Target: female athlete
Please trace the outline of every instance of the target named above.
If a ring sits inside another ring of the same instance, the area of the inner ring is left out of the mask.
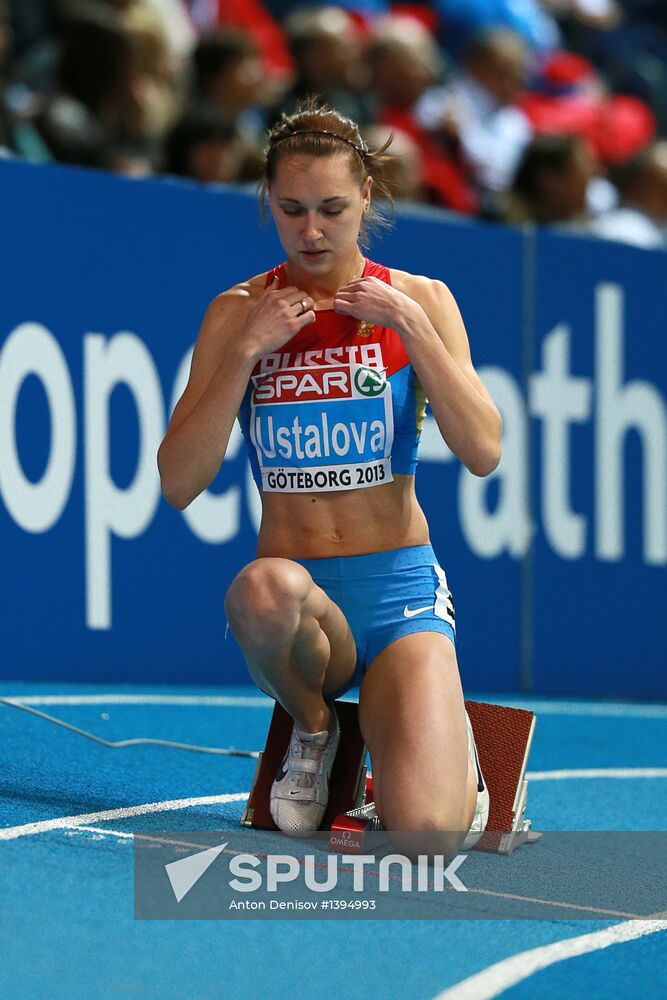
[[[185,508],[217,475],[237,415],[247,441],[263,505],[257,556],[232,582],[225,601],[227,618],[256,684],[280,702],[294,720],[292,739],[271,793],[271,812],[279,828],[294,833],[318,829],[327,803],[328,779],[340,736],[333,701],[352,686],[360,685],[359,720],[372,760],[375,799],[385,828],[394,831],[447,831],[449,852],[486,824],[489,803],[464,705],[455,651],[454,612],[445,574],[430,547],[428,525],[413,490],[417,448],[427,397],[445,443],[474,475],[487,476],[501,459],[501,418],[472,364],[466,332],[453,296],[441,281],[372,263],[360,251],[374,186],[382,191],[381,170],[387,154],[367,150],[355,124],[334,110],[310,105],[283,119],[269,132],[264,189],[287,261],[220,294],[209,306],[195,347],[189,381],[174,412],[158,456],[163,493],[176,508]]]

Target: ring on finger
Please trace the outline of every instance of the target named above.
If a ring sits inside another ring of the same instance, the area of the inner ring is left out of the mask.
[[[303,315],[307,310],[307,300],[303,299],[299,301],[301,306],[301,311],[300,315]]]

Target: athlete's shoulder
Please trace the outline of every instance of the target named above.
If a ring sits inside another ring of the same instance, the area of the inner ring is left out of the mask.
[[[432,278],[427,276],[414,274],[400,269],[390,268],[389,271],[392,285],[419,303],[424,308],[448,307],[454,304],[454,297],[451,291],[445,283],[439,279]]]
[[[221,292],[212,300],[209,306],[209,312],[216,313],[223,311],[227,313],[243,313],[264,293],[268,275],[272,272],[263,272],[250,278],[240,282]]]

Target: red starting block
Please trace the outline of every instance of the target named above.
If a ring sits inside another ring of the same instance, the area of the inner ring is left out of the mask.
[[[536,840],[540,835],[531,831],[531,822],[525,817],[527,789],[526,770],[535,723],[535,715],[528,711],[466,700],[466,707],[471,720],[481,766],[490,794],[490,812],[486,830],[474,849],[508,854],[522,844]],[[341,728],[341,737],[331,776],[329,804],[320,829],[330,829],[330,849],[350,853],[363,851],[371,833],[374,844],[383,829],[373,802],[372,776],[366,774],[365,762],[366,750],[358,723],[358,705],[348,702],[336,702],[336,708]],[[287,749],[292,729],[292,718],[276,703],[269,730],[265,750],[260,755],[249,799],[240,823],[256,828],[276,830],[269,808],[270,789]]]
[[[466,701],[466,707],[471,721],[481,769],[489,791],[490,801],[489,819],[484,833],[474,849],[509,854],[521,844],[533,842],[541,836],[531,830],[531,821],[525,817],[528,783],[525,775],[536,721],[534,713],[521,709],[470,701]]]

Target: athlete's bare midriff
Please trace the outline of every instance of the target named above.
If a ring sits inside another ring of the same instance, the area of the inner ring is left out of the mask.
[[[263,513],[258,544],[258,557],[312,558],[357,555],[429,543],[428,524],[414,492],[414,475],[396,475],[394,482],[369,488],[318,495],[262,493]]]

